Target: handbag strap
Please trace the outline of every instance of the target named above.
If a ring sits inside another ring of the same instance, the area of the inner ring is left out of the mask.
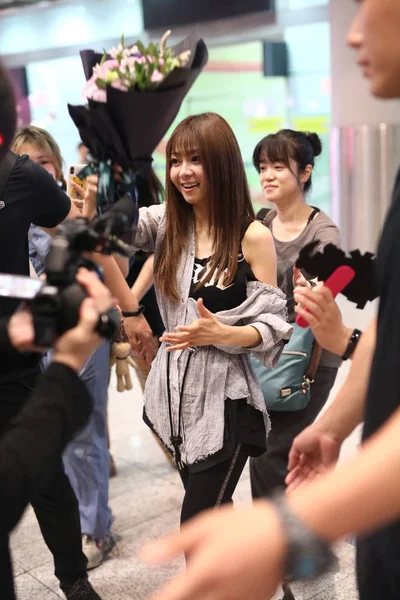
[[[322,348],[315,340],[314,342],[309,363],[306,370],[305,377],[311,382],[313,382],[319,365],[322,353]]]
[[[305,226],[308,226],[314,218],[320,211],[320,209],[316,207],[312,207],[313,209],[312,213],[309,216],[308,220],[307,221],[307,225]]]

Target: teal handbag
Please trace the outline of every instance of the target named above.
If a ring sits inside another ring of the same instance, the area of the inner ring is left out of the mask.
[[[270,370],[251,354],[251,365],[260,383],[264,397],[267,409],[277,411],[297,411],[305,408],[310,400],[310,387],[313,382],[320,358],[321,348],[315,341],[311,328],[303,328],[294,323],[292,336],[287,344],[286,344],[276,367]]]

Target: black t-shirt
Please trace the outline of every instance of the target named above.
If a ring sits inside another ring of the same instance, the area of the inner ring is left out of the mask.
[[[247,296],[247,282],[256,280],[250,266],[245,259],[242,252],[238,257],[238,264],[234,279],[231,284],[226,287],[223,284],[223,274],[217,282],[214,277],[206,285],[199,287],[198,284],[204,278],[209,270],[210,258],[199,259],[195,257],[190,291],[189,295],[196,300],[202,298],[206,308],[214,313],[235,308],[245,301]]]
[[[25,154],[17,159],[0,196],[0,273],[19,275],[29,275],[28,231],[31,224],[51,228],[56,226],[66,218],[70,210],[71,204],[70,200],[51,175],[39,165],[31,161]],[[15,378],[15,373],[31,369],[39,363],[37,355],[9,353],[0,353],[0,380]],[[18,300],[0,298],[0,318],[10,316],[19,304]],[[8,164],[5,160],[0,166],[0,181],[8,168]],[[13,156],[9,152],[8,161]]]
[[[366,407],[364,431],[364,439],[368,438],[384,424],[400,405],[400,172],[399,172],[393,194],[393,202],[385,223],[379,247],[376,264],[376,275],[380,299],[376,348],[372,367]]]

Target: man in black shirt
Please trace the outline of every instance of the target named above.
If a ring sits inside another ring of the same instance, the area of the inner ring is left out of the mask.
[[[351,532],[359,535],[357,565],[360,600],[398,600],[400,596],[400,255],[400,174],[393,191],[393,202],[384,227],[377,258],[377,278],[380,295],[379,314],[362,336],[355,352],[350,374],[334,402],[315,424],[305,430],[294,441],[289,460],[289,496],[271,501],[259,500],[250,508],[235,512],[227,508],[203,516],[183,527],[181,532],[148,549],[143,555],[152,562],[163,562],[183,551],[190,556],[186,573],[158,593],[157,600],[198,600],[211,597],[215,600],[264,599],[272,595],[280,580],[290,576],[300,579],[320,573],[332,561],[328,544]],[[358,61],[371,83],[371,92],[379,98],[400,98],[400,0],[361,0],[358,4],[358,15],[349,34],[348,42],[358,52]],[[342,442],[364,420],[363,447],[357,456],[336,470],[328,470],[336,462]],[[304,481],[310,484],[298,488]],[[313,293],[322,293],[317,287]]]
[[[48,228],[53,228],[67,218],[71,210],[71,203],[68,197],[57,184],[52,176],[39,165],[29,160],[27,156],[18,157],[10,151],[0,165],[0,273],[29,276],[29,264],[28,233],[31,223]],[[40,358],[37,354],[28,355],[12,354],[0,352],[0,387],[3,382],[14,380],[17,375],[28,375],[37,370]],[[18,306],[19,300],[0,297],[0,317],[9,317]]]
[[[7,77],[0,64],[0,149],[2,157],[0,164],[0,272],[18,275],[29,275],[28,232],[31,223],[52,229],[69,216],[74,217],[79,213],[51,176],[42,168],[25,157],[18,157],[10,152],[4,153],[11,140],[13,119],[7,125],[7,116],[12,115],[14,99]],[[87,560],[82,551],[80,520],[77,500],[62,466],[61,454],[55,458],[52,471],[32,502],[43,536],[54,558],[56,574],[68,600],[98,600],[99,598],[87,580],[86,568]],[[20,353],[15,350],[0,351],[0,440],[10,423],[27,403],[40,373],[39,364],[40,355],[31,353]],[[18,302],[0,297],[0,320],[9,317],[14,311]],[[2,535],[0,539],[0,562],[8,558],[8,538]]]
[[[0,566],[1,600],[11,600],[15,599],[11,564],[7,546],[8,535],[18,522],[26,506],[41,490],[54,464],[74,435],[86,424],[92,409],[92,398],[78,376],[78,372],[102,340],[93,330],[101,312],[106,311],[112,304],[111,294],[94,273],[82,270],[77,275],[78,282],[85,287],[89,297],[82,306],[80,323],[57,340],[52,364],[40,378],[26,405],[15,420],[7,426],[0,440],[0,539],[6,541],[1,547]],[[19,311],[8,320],[0,320],[0,348],[5,351],[25,348],[33,344],[34,332],[31,314]],[[85,577],[80,582],[80,598],[90,597],[99,600]]]

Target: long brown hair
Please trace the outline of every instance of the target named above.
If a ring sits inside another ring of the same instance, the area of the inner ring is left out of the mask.
[[[175,129],[167,145],[166,194],[166,232],[155,268],[155,281],[160,291],[168,297],[175,300],[179,299],[176,275],[176,268],[182,253],[188,250],[189,234],[193,225],[193,208],[184,199],[172,182],[170,177],[171,157],[175,152],[186,155],[195,150],[202,164],[208,183],[209,227],[213,240],[213,253],[210,263],[210,271],[206,278],[202,280],[201,286],[211,280],[214,275],[217,280],[224,274],[223,285],[232,283],[237,267],[243,229],[246,224],[255,219],[246,177],[243,161],[237,140],[229,124],[220,116],[214,113],[204,113],[186,118]]]
[[[27,126],[16,134],[12,147],[12,149],[17,155],[23,144],[30,144],[36,146],[50,158],[54,166],[56,173],[56,181],[60,183],[65,191],[67,187],[63,174],[63,162],[59,146],[49,132],[41,128],[34,126]]]

